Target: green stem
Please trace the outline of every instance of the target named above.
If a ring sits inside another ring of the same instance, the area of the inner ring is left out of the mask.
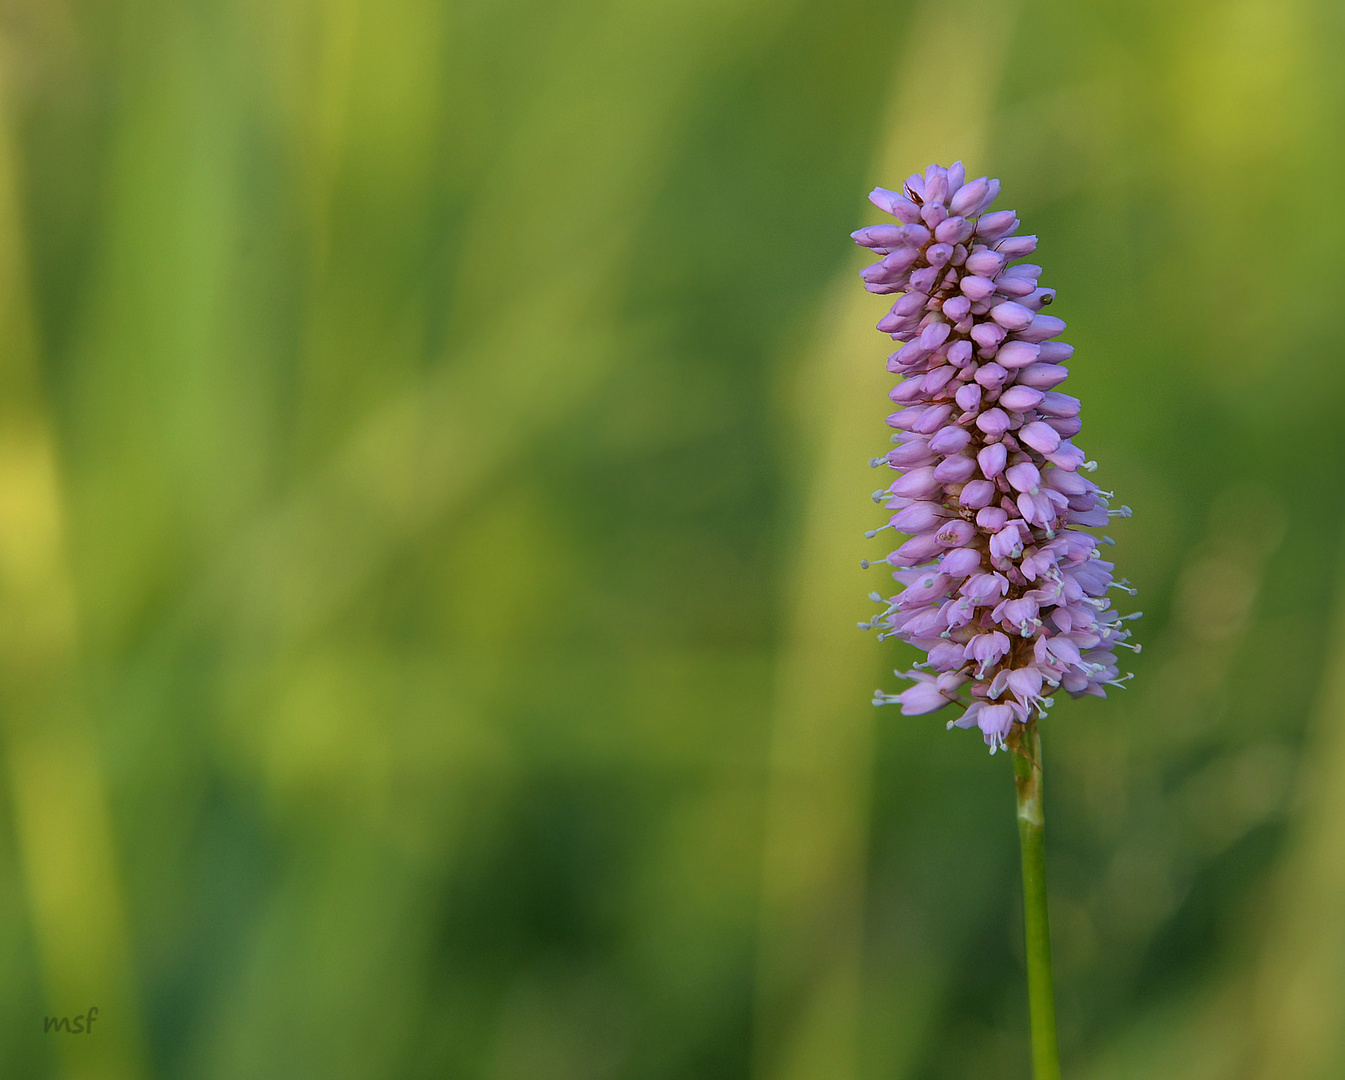
[[[1040,738],[1035,721],[1024,728],[1018,740],[1011,740],[1017,792],[1017,811],[1022,860],[1027,970],[1034,1080],[1061,1080],[1054,1003],[1045,871],[1044,820],[1042,809],[1042,775]]]

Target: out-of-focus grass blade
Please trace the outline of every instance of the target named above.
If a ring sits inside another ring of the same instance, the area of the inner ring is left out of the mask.
[[[188,619],[232,621],[224,673],[232,746],[268,781],[268,766],[283,757],[315,772],[347,768],[341,804],[361,825],[319,869],[293,868],[251,938],[254,956],[204,1043],[218,1075],[282,1073],[291,1046],[304,1046],[307,1060],[368,1075],[390,1069],[424,992],[415,958],[393,957],[410,925],[433,937],[423,883],[407,866],[389,868],[384,807],[387,748],[412,742],[361,689],[415,678],[406,661],[374,645],[368,658],[347,643],[340,614],[393,558],[451,518],[504,469],[527,469],[529,456],[544,451],[546,434],[600,385],[628,343],[611,329],[625,268],[638,262],[638,233],[694,94],[696,73],[767,35],[791,5],[742,2],[579,5],[526,67],[531,81],[522,116],[508,126],[465,195],[471,203],[442,312],[423,295],[387,296],[373,269],[351,264],[338,220],[314,223],[323,234],[307,301],[301,400],[302,480],[273,512],[226,544],[212,577],[189,601]],[[404,185],[396,164],[423,169],[413,138],[394,141],[381,161],[366,154],[378,118],[359,97],[394,64],[444,64],[446,56],[432,49],[369,51],[363,29],[353,34],[342,20],[375,18],[370,6],[346,5],[333,26],[331,94],[354,94],[343,106],[310,101],[304,122],[322,125],[311,181],[327,206],[339,206],[344,185],[363,184],[392,218]],[[453,772],[442,779],[441,803],[416,809],[439,831],[435,874],[452,861]],[[450,700],[433,707],[438,728],[485,727]],[[436,730],[432,741],[448,755],[476,735]],[[445,322],[438,355],[422,357],[426,328]],[[305,831],[304,810],[289,815],[284,791],[275,803],[286,826]],[[436,115],[426,111],[410,127],[431,139]],[[350,379],[373,387],[366,400],[348,392]],[[399,73],[412,86],[436,80]],[[368,974],[376,996],[356,983]],[[368,932],[382,918],[385,934]]]
[[[0,99],[0,375],[0,706],[10,793],[29,913],[45,990],[45,1011],[57,1017],[94,1017],[98,1041],[60,1036],[45,1046],[68,1076],[129,1080],[144,1075],[138,1009],[122,892],[99,748],[81,699],[76,600],[66,553],[67,512],[52,422],[43,397],[7,102]],[[39,1005],[33,1001],[17,1027],[25,1041],[38,1033]]]
[[[434,376],[373,407],[315,477],[231,551],[220,585],[249,633],[265,627],[284,641],[308,632],[334,613],[399,545],[445,515],[500,468],[524,466],[550,429],[597,386],[617,360],[605,315],[646,206],[673,141],[696,72],[721,53],[756,39],[789,8],[756,0],[707,3],[613,4],[579,8],[535,67],[529,107],[474,195],[452,287],[452,336]]]
[[[811,460],[802,544],[793,573],[790,637],[780,662],[764,860],[755,1074],[763,1080],[844,1080],[857,1075],[862,988],[862,932],[874,713],[868,701],[871,680],[880,668],[873,641],[854,629],[868,588],[890,591],[891,581],[880,569],[867,581],[858,570],[863,532],[877,521],[868,495],[881,472],[867,472],[864,462],[881,451],[883,403],[891,383],[881,361],[881,338],[871,329],[887,304],[866,292],[849,269],[837,283],[820,330],[821,343],[799,379],[801,423]],[[949,80],[941,52],[911,50],[903,55],[872,178],[877,185],[896,188],[913,169],[963,158],[976,173],[1013,17],[1012,6],[968,0],[922,6],[910,41],[963,40],[978,62]],[[907,1029],[907,1041],[892,1041],[894,1055],[915,1051],[937,977],[921,971],[890,1021]],[[902,1075],[909,1059],[883,1062],[890,1075]]]
[[[1245,1031],[1248,1050],[1245,1080],[1278,1080],[1289,1077],[1317,1080],[1339,1075],[1345,1064],[1345,595],[1337,599],[1333,637],[1315,717],[1303,756],[1300,812],[1288,855],[1279,871],[1274,905],[1267,920],[1260,962],[1251,969],[1254,991],[1251,1027]]]

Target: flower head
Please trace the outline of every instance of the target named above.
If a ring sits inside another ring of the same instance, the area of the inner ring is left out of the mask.
[[[967,181],[961,162],[908,177],[902,193],[876,188],[870,200],[898,222],[861,228],[852,238],[882,257],[861,273],[869,292],[902,294],[877,327],[903,345],[888,360],[888,370],[903,377],[889,396],[899,407],[888,419],[897,447],[871,463],[901,474],[873,498],[893,512],[886,526],[910,537],[884,559],[905,589],[889,599],[873,594],[887,608],[869,624],[926,652],[925,671],[897,672],[915,683],[901,694],[876,693],[875,704],[899,703],[909,716],[958,702],[967,708],[949,727],[979,727],[993,754],[1017,726],[1045,715],[1053,688],[1105,697],[1106,686],[1121,686],[1115,648],[1128,645],[1129,632],[1107,599],[1110,588],[1134,591],[1113,580],[1114,565],[1100,556],[1101,539],[1080,530],[1131,514],[1128,508],[1110,509],[1110,495],[1079,472],[1096,468],[1071,441],[1080,429],[1080,401],[1059,391],[1073,348],[1057,339],[1066,323],[1041,311],[1054,300],[1055,290],[1039,287],[1040,266],[1015,261],[1035,251],[1036,236],[1017,236],[1018,219],[1012,211],[989,211],[1001,185],[986,177]]]

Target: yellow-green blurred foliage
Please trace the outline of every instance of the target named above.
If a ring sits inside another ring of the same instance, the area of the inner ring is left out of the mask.
[[[885,443],[882,302],[861,292],[849,230],[878,219],[862,195],[940,157],[998,177],[1032,233],[1077,350],[1070,390],[1085,401],[1083,444],[1135,517],[1116,526],[1116,559],[1146,612],[1132,690],[1057,708],[1046,725],[1049,857],[1064,1058],[1076,1080],[1323,1080],[1345,1074],[1345,646],[1339,630],[1345,368],[1339,344],[1345,244],[1345,9],[1324,0],[1002,0],[73,0],[2,0],[0,41],[0,1076],[41,1078],[461,1078],[465,1080],[937,1080],[1028,1075],[1011,771],[971,734],[869,707],[870,690],[913,658],[852,629],[869,611],[870,456]],[[42,1034],[42,1019],[100,1009],[92,1035]]]

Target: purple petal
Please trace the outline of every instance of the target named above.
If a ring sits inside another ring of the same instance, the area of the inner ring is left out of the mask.
[[[971,305],[970,299],[964,295],[959,295],[950,298],[943,303],[942,310],[946,317],[954,322],[958,322],[969,314]]]
[[[961,577],[973,572],[982,566],[982,552],[975,548],[960,548],[948,552],[944,555],[939,564],[939,572],[953,578]]]
[[[894,467],[901,468],[924,465],[931,461],[934,455],[925,439],[915,439],[885,454],[885,460]]]
[[[1017,501],[1018,508],[1024,519],[1030,523],[1046,528],[1051,527],[1055,516],[1051,501],[1046,496],[1036,493],[1024,492],[1018,496]]]
[[[956,454],[947,458],[935,467],[935,476],[943,483],[960,483],[971,477],[976,470],[976,463],[974,459]]]
[[[913,223],[920,220],[919,208],[912,202],[900,194],[877,186],[870,194],[869,199],[874,205],[905,223]]]
[[[1063,332],[1066,328],[1066,324],[1063,320],[1053,316],[1042,314],[1032,316],[1030,325],[1023,329],[1017,331],[1017,336],[1020,340],[1034,342],[1042,342]]]
[[[932,166],[926,171],[924,198],[926,205],[943,203],[949,193],[947,171],[937,166]]]
[[[989,279],[995,279],[1004,268],[1005,260],[1004,256],[994,251],[987,249],[970,254],[967,259],[965,265],[969,273]]]
[[[971,343],[965,340],[959,340],[948,347],[946,355],[950,364],[959,368],[965,367],[972,357],[973,347]]]
[[[1044,453],[1046,460],[1064,470],[1073,471],[1084,463],[1085,457],[1082,451],[1073,445],[1066,439],[1062,439],[1059,447],[1054,453]]]
[[[948,704],[949,700],[940,693],[934,683],[921,682],[900,693],[897,697],[901,704],[901,714],[909,716],[922,715],[939,709]]]
[[[1046,363],[1038,362],[1020,370],[1017,377],[1018,383],[1042,390],[1048,390],[1062,382],[1068,377],[1068,369],[1056,363]]]
[[[950,261],[954,252],[953,246],[946,243],[936,243],[925,250],[925,258],[931,266],[942,267]]]
[[[976,520],[977,525],[988,532],[996,532],[1003,528],[1008,519],[1008,513],[1000,507],[987,507],[978,512]]]
[[[1053,468],[1044,473],[1043,482],[1049,487],[1071,496],[1082,496],[1096,490],[1096,486],[1090,481],[1076,473]]]
[[[1006,235],[1014,230],[1019,223],[1015,212],[1006,210],[986,214],[979,219],[976,228],[976,235],[992,240]]]
[[[941,454],[954,454],[965,448],[971,441],[971,435],[965,429],[951,425],[942,428],[931,437],[928,444],[931,451]]]
[[[952,413],[953,409],[951,404],[944,403],[927,407],[920,417],[915,420],[909,429],[922,434],[931,435],[941,427]]]
[[[941,272],[937,267],[924,267],[911,273],[909,285],[912,290],[923,293],[929,293],[932,289]]]
[[[988,178],[982,177],[964,185],[955,193],[950,201],[950,209],[954,214],[963,215],[976,212],[976,209],[988,190],[989,186]]]
[[[984,732],[987,737],[995,737],[1001,739],[1009,734],[1012,724],[1016,718],[1013,708],[1008,704],[987,704],[979,712],[976,719],[978,727]]]
[[[963,668],[965,661],[962,645],[951,641],[942,641],[930,649],[928,656],[930,667],[937,671],[944,672]]]
[[[946,341],[952,328],[945,322],[933,322],[924,328],[918,340],[923,348],[931,352],[935,350]]]
[[[1034,320],[1034,315],[1030,310],[1012,301],[1005,301],[991,309],[990,314],[996,323],[1011,331],[1019,331],[1031,325]]]
[[[990,538],[990,552],[992,556],[1002,559],[1013,559],[1021,555],[1023,548],[1021,535],[1015,523],[1010,523]]]
[[[1021,340],[1015,340],[1005,343],[996,354],[996,361],[1007,369],[1019,369],[1029,366],[1039,359],[1040,346]]]
[[[1054,637],[1047,640],[1046,648],[1050,654],[1066,665],[1078,667],[1083,663],[1078,647],[1066,637]]]
[[[1045,423],[1040,421],[1035,421],[1022,427],[1017,434],[1019,441],[1044,454],[1050,454],[1057,450],[1061,442],[1061,435]]]
[[[923,398],[923,379],[919,377],[913,377],[904,380],[895,386],[888,396],[894,403],[909,405]]]
[[[1081,405],[1079,399],[1054,391],[1044,393],[1043,399],[1037,407],[1042,414],[1053,417],[1074,417],[1078,415]]]
[[[935,239],[941,243],[952,245],[962,243],[972,235],[974,228],[974,224],[959,216],[952,216],[940,223],[935,230]]]
[[[987,277],[972,274],[962,277],[959,286],[961,291],[972,301],[979,301],[991,295],[995,290],[995,282]]]
[[[958,370],[945,364],[927,373],[921,381],[922,392],[931,397],[938,393],[945,385],[956,377]]]
[[[993,481],[989,480],[971,480],[966,482],[959,496],[959,504],[972,510],[987,507],[996,495],[997,489]]]
[[[893,483],[888,490],[897,496],[916,499],[923,499],[941,489],[939,481],[934,476],[934,469],[930,467],[921,467],[910,471]]]
[[[914,639],[938,637],[949,628],[948,621],[937,607],[914,612],[904,623],[901,629],[903,637]]]
[[[888,556],[888,561],[895,565],[913,566],[928,560],[941,549],[931,531],[914,536],[901,545]]]
[[[1043,401],[1045,395],[1042,391],[1021,385],[1014,385],[1005,389],[999,399],[999,403],[1003,408],[1016,412],[1022,412],[1037,406]],[[997,361],[1002,360],[1004,352],[1003,348],[997,357]]]
[[[1042,672],[1034,666],[1029,666],[1024,668],[1014,669],[1009,673],[1007,681],[1008,687],[1023,705],[1028,705],[1039,697],[1043,682]]]
[[[875,249],[882,248],[890,250],[899,246],[905,241],[901,227],[892,225],[881,224],[860,229],[851,234],[852,239],[859,245]]]
[[[1018,258],[1032,253],[1036,249],[1038,242],[1037,237],[1033,235],[1027,235],[1001,240],[997,246],[998,250],[1008,258]]]
[[[954,519],[941,526],[936,534],[936,538],[941,545],[948,548],[959,548],[971,542],[976,537],[976,530],[973,524],[963,519]]]
[[[959,387],[955,395],[955,400],[958,406],[965,411],[970,411],[976,409],[982,399],[983,389],[979,384],[973,382],[965,384]]]
[[[1008,378],[1008,372],[996,362],[981,364],[974,377],[976,382],[989,390],[998,389]]]
[[[1001,409],[996,407],[988,410],[980,414],[975,421],[977,427],[991,438],[999,438],[1010,428],[1010,421],[1008,415]]]
[[[980,602],[985,602],[993,598],[997,600],[1005,594],[1008,588],[1008,582],[1001,574],[992,572],[978,574],[968,578],[959,591],[961,595],[971,598]]]
[[[1041,355],[1036,358],[1045,363],[1063,363],[1075,354],[1075,347],[1065,342],[1041,342]]]
[[[1009,277],[1002,274],[996,281],[996,291],[1007,297],[1014,299],[1025,298],[1035,291],[1035,281]]]
[[[955,727],[966,729],[975,726],[977,716],[984,707],[984,703],[978,701],[972,703],[966,710],[961,717],[949,722],[949,728]]]
[[[977,635],[968,641],[964,649],[964,657],[985,664],[995,663],[1003,656],[1008,653],[1010,645],[1008,637],[999,631],[992,631]]]
[[[901,316],[891,312],[877,322],[876,327],[879,331],[890,334],[895,337],[900,333],[907,341],[914,332],[918,328],[918,324],[914,316]]]
[[[962,672],[955,671],[941,674],[936,681],[936,685],[940,692],[950,697],[956,695],[970,680],[970,676]]]
[[[1034,493],[1038,490],[1041,480],[1041,476],[1036,466],[1028,462],[1021,462],[1006,468],[1005,477],[1013,488],[1019,492]]]
[[[910,534],[917,534],[938,526],[947,518],[948,512],[940,504],[932,502],[916,502],[891,517],[889,524],[899,532]]]
[[[1106,509],[1100,506],[1086,511],[1070,511],[1066,516],[1066,520],[1069,524],[1090,527],[1102,527],[1107,525],[1110,519]]]
[[[1001,326],[992,322],[976,324],[971,331],[971,337],[978,345],[987,350],[994,350],[1004,339],[1008,332]]]
[[[984,447],[977,455],[977,461],[983,475],[988,479],[992,480],[1002,472],[1007,460],[1007,451],[1001,443],[996,443]]]
[[[932,201],[927,199],[921,210],[921,220],[931,229],[935,229],[948,215],[946,208],[941,202]]]

